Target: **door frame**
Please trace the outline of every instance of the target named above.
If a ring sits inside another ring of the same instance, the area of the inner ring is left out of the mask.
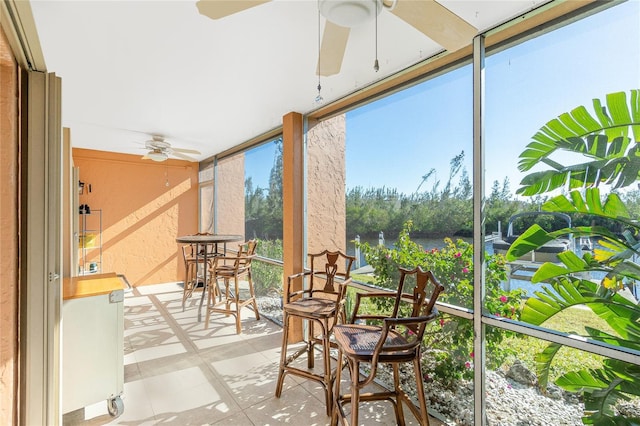
[[[57,425],[61,422],[60,379],[61,353],[60,339],[62,296],[61,288],[62,256],[62,174],[61,123],[61,80],[52,73],[24,71],[22,82],[22,177],[21,245],[20,349],[21,353],[20,414],[22,424],[40,424]]]
[[[8,40],[20,69],[20,143],[21,147],[19,184],[20,190],[20,233],[14,237],[19,241],[19,287],[20,297],[17,305],[19,326],[15,331],[20,340],[18,395],[13,396],[19,401],[18,410],[14,417],[18,424],[38,424],[57,425],[61,423],[60,382],[61,349],[60,345],[62,249],[61,245],[62,219],[61,203],[64,192],[62,187],[61,114],[61,80],[53,74],[46,74],[46,66],[29,1],[6,0],[0,3],[0,24]]]

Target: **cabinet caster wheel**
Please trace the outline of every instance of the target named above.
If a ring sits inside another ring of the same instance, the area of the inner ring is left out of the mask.
[[[107,399],[107,403],[108,413],[113,417],[117,417],[121,415],[123,413],[124,409],[124,405],[122,400],[120,396],[117,396],[108,400]]]

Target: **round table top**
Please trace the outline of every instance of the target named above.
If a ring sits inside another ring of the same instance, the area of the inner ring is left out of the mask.
[[[181,243],[224,243],[228,242],[241,241],[244,237],[240,235],[220,234],[196,234],[190,235],[180,236],[176,238],[176,242]]]

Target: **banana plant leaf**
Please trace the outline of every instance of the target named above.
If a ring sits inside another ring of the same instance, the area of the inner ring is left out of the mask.
[[[598,271],[607,273],[606,278],[610,280],[614,277],[616,282],[621,282],[622,278],[626,278],[640,281],[640,265],[631,261],[625,260],[607,265],[595,260],[591,254],[586,252],[582,259],[574,253],[568,251],[558,254],[558,258],[562,263],[562,265],[551,263],[543,263],[534,274],[531,279],[531,283],[542,283],[547,282],[554,278],[560,277],[565,275]]]
[[[640,266],[629,260],[640,252],[640,226],[616,193],[610,193],[601,201],[599,185],[605,184],[622,189],[640,180],[640,88],[629,91],[608,94],[604,102],[599,99],[593,99],[592,111],[580,106],[549,121],[537,132],[520,156],[518,169],[527,173],[537,166],[539,170],[524,177],[516,194],[535,195],[559,189],[571,190],[570,194],[553,197],[541,206],[544,211],[593,215],[618,222],[628,229],[622,237],[602,227],[575,227],[549,233],[537,225],[531,227],[512,243],[506,259],[512,261],[563,235],[599,237],[600,246],[593,254],[585,253],[581,257],[570,251],[559,254],[560,264],[545,263],[534,275],[531,282],[547,282],[526,301],[521,314],[521,320],[539,326],[564,310],[579,305],[588,307],[612,328],[613,333],[585,326],[589,339],[640,351],[640,305],[622,296],[618,291],[626,279],[640,280]],[[604,360],[602,369],[568,372],[555,382],[566,390],[583,393],[585,408],[583,423],[601,425],[640,425],[640,419],[622,417],[613,412],[615,403],[632,395],[640,395],[640,366],[613,360]],[[561,345],[551,343],[535,358],[539,383],[546,386],[551,364]],[[592,271],[603,271],[607,274],[599,284],[573,275]],[[559,153],[583,156],[584,160],[577,164],[562,164]]]
[[[621,261],[629,258],[640,251],[640,242],[634,237],[623,239],[606,228],[601,226],[565,228],[557,231],[548,232],[535,223],[511,244],[506,256],[508,261],[512,261],[528,253],[561,236],[570,235],[574,237],[585,236],[593,236],[600,237],[603,245],[607,250],[597,249],[595,260],[605,263],[611,263]],[[559,195],[544,203],[542,207],[544,211],[554,212],[587,214],[620,221],[632,228],[640,229],[637,224],[630,216],[628,210],[617,194],[610,193],[602,204],[600,197],[600,192],[598,188],[591,188],[584,191],[584,196],[578,191],[572,191],[569,196]],[[560,273],[560,269],[548,267],[547,273],[553,271],[550,276]],[[578,268],[578,263],[574,263],[572,268]]]
[[[617,277],[621,277],[628,278],[634,280],[640,280],[640,265],[634,262],[628,260],[624,260],[616,264],[609,273],[609,275],[614,275]]]
[[[568,252],[559,253],[558,258],[564,266],[548,262],[543,264],[534,274],[531,279],[531,283],[536,283],[547,282],[553,278],[570,274],[598,270],[609,272],[609,270],[601,267],[598,262],[588,262],[582,259],[572,252],[566,251]],[[592,259],[591,255],[589,253],[585,254],[585,259]]]
[[[556,382],[558,385],[569,391],[576,392],[591,391],[600,391],[604,389],[610,389],[612,376],[607,375],[601,370],[596,370],[584,369],[578,371],[566,373],[558,378]]]
[[[613,345],[620,346],[636,350],[640,350],[640,337],[637,332],[640,330],[635,330],[634,334],[633,339],[624,339],[601,330],[596,329],[587,326],[585,328],[589,337],[596,340]]]
[[[638,154],[638,148],[634,146],[630,151],[619,154],[618,157],[605,160],[596,160],[576,165],[563,166],[557,163],[553,163],[554,167],[550,170],[541,171],[528,174],[521,181],[516,193],[521,195],[530,196],[551,191],[560,188],[566,187],[571,190],[584,187],[588,185],[595,185],[600,181],[611,185],[615,188],[621,188],[629,185],[637,180],[640,170],[640,163],[637,159]],[[628,145],[632,142],[627,139],[623,145]],[[581,145],[587,144],[586,140]],[[543,163],[549,164],[548,160]]]
[[[584,396],[586,415],[584,419],[584,424],[611,425],[634,425],[638,424],[639,419],[616,416],[612,407],[620,400],[629,400],[628,395],[640,395],[640,366],[626,363],[621,361],[608,359],[603,362],[603,368],[596,370],[587,369],[566,373],[556,380],[557,385],[570,392],[583,392]],[[540,353],[535,356],[536,366],[540,388],[545,389],[548,383],[548,376],[551,364],[562,345],[555,343],[551,343]]]
[[[614,249],[619,242],[619,237],[606,228],[600,226],[588,227],[565,228],[552,232],[548,232],[538,225],[534,223],[518,237],[511,245],[506,254],[507,261],[513,261],[533,250],[535,250],[552,241],[560,237],[570,235],[574,237],[587,236],[594,236],[610,242],[610,248]],[[631,250],[628,257],[632,256],[634,247],[622,244],[618,245],[619,251]],[[616,253],[612,253],[611,255],[606,258],[612,257]]]
[[[612,407],[620,400],[629,400],[629,395],[640,395],[640,367],[620,361],[608,359],[603,362],[603,368],[595,370],[583,370],[567,373],[561,376],[556,380],[556,384],[569,391],[578,392],[584,392],[584,399],[586,416],[582,419],[585,424],[606,425],[637,425],[640,420],[636,418],[624,418],[615,414]]]
[[[556,239],[556,237],[552,236],[540,226],[536,224],[533,224],[514,241],[509,248],[506,254],[506,259],[509,261],[513,261],[527,253],[547,243]]]
[[[617,293],[604,289],[599,285],[588,280],[571,279],[566,277],[562,277],[555,280],[548,286],[543,286],[541,290],[534,292],[535,297],[527,299],[521,313],[521,320],[534,325],[540,325],[562,311],[571,307],[583,305],[588,307],[601,318],[607,322],[623,339],[632,339],[638,331],[640,315],[640,307]]]
[[[552,362],[559,350],[563,345],[556,343],[550,343],[543,351],[535,355],[534,359],[536,363],[536,370],[538,381],[538,386],[540,390],[545,390],[548,384],[549,373]]]
[[[584,400],[586,416],[591,421],[583,421],[584,423],[600,425],[607,424],[607,420],[615,416],[613,407],[619,399],[623,399],[626,397],[616,388],[623,381],[620,379],[614,379],[602,370],[579,370],[581,371],[567,373],[557,379],[556,384],[566,390],[574,392],[584,392]]]
[[[545,202],[541,207],[544,211],[587,214],[622,221],[632,227],[638,228],[638,224],[634,222],[626,206],[617,193],[608,193],[603,204],[601,200],[599,188],[589,188],[584,191],[584,197],[580,191],[574,190],[569,193],[569,198],[565,195],[558,195]]]
[[[619,261],[623,261],[630,258],[635,255],[640,254],[640,241],[637,241],[634,237],[630,239],[611,241],[612,240],[604,241],[600,241],[600,245],[604,247],[604,249],[599,249],[593,250],[597,260],[606,263],[616,263]]]
[[[603,132],[609,140],[628,134],[628,129],[632,128],[634,139],[639,141],[640,131],[635,128],[638,124],[638,95],[640,90],[630,90],[631,101],[628,106],[625,92],[610,93],[606,97],[609,114],[606,113],[600,100],[594,98],[593,103],[596,118],[583,106],[579,106],[568,113],[563,114],[547,123],[532,137],[533,141],[529,144],[520,157],[519,170],[528,171],[543,159],[549,157],[557,148],[557,142],[573,137],[584,137],[588,135]]]
[[[617,137],[610,141],[606,135],[596,134],[590,134],[583,138],[579,137],[570,137],[566,139],[558,141],[558,147],[568,151],[572,151],[599,160],[605,159],[609,160],[621,157],[627,150],[632,140],[625,136]]]
[[[624,389],[625,392],[634,395],[640,396],[640,367],[639,365],[627,363],[619,360],[608,359],[604,361],[604,366],[615,373],[617,377],[619,377],[630,383],[636,385],[633,387]]]
[[[640,170],[640,161],[638,161],[638,147],[632,142],[640,140],[640,106],[638,101],[640,89],[630,90],[630,101],[624,91],[606,95],[606,106],[598,99],[593,100],[594,115],[590,113],[583,105],[548,122],[533,136],[532,140],[521,154],[518,169],[525,173],[541,163],[547,165],[550,169],[528,175],[523,180],[517,194],[535,195],[568,185],[570,188],[586,188],[596,186],[601,182],[610,184],[617,188],[628,186],[638,179]],[[557,151],[564,151],[583,155],[593,160],[581,164],[565,166],[555,161],[550,157]]]
[[[594,248],[594,257],[598,262],[610,264],[616,261],[630,258],[632,255],[637,253],[637,248],[633,245],[628,244],[626,240],[616,239],[604,239],[599,241],[600,248]]]

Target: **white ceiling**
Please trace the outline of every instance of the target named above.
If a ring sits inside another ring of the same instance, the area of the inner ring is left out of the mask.
[[[143,144],[153,134],[163,135],[175,147],[199,150],[202,154],[197,159],[202,160],[281,125],[282,116],[290,112],[309,113],[320,106],[315,100],[317,93],[318,17],[316,0],[276,0],[215,21],[198,13],[195,0],[93,1],[32,0],[31,5],[48,71],[54,72],[63,79],[63,126],[71,128],[73,147],[144,155]],[[377,73],[372,69],[375,56],[375,27],[373,22],[352,29],[340,74],[321,78],[324,105],[421,61],[441,51],[442,47],[388,11],[382,11],[378,21],[378,54],[380,69]],[[472,1],[438,0],[446,7],[482,32],[538,6],[547,0]]]

